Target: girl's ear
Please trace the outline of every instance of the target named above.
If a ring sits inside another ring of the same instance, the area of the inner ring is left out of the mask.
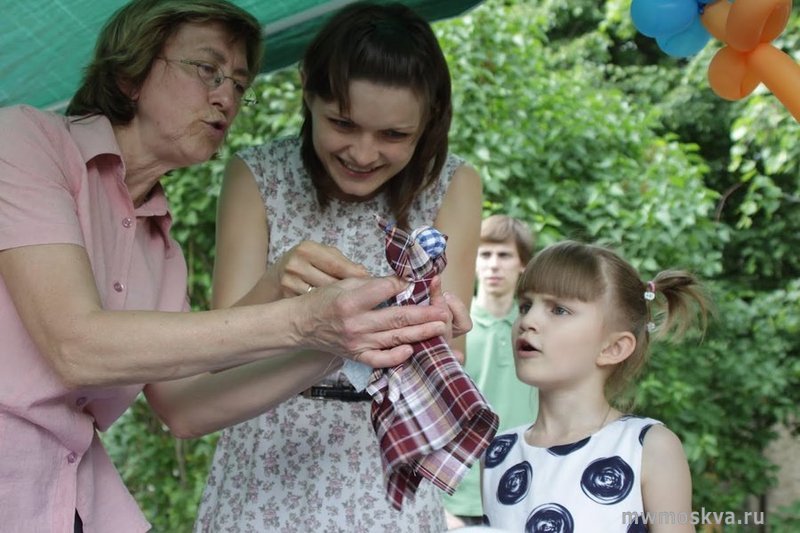
[[[636,346],[636,337],[630,332],[624,332],[613,332],[608,336],[607,343],[598,356],[596,361],[599,366],[612,366],[620,363],[629,357],[633,352]]]

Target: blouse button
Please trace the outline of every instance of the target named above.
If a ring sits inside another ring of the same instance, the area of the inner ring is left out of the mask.
[[[113,289],[117,292],[122,292],[124,289],[124,285],[120,282],[118,281],[113,284]]]
[[[130,228],[131,227],[133,222],[131,218],[127,217],[125,217],[122,221],[122,223],[123,227],[128,228]]]
[[[70,452],[67,457],[67,461],[71,464],[75,463],[77,459],[77,454],[74,452]]]

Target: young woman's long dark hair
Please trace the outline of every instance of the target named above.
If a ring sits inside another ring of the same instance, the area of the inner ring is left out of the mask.
[[[423,129],[410,162],[385,185],[391,211],[399,225],[405,228],[408,224],[408,213],[415,197],[438,178],[447,156],[449,129],[452,115],[450,74],[444,55],[429,24],[409,8],[401,4],[379,5],[367,3],[355,3],[339,11],[322,29],[307,49],[301,65],[306,96],[321,98],[324,102],[338,102],[342,111],[349,111],[349,87],[352,80],[361,80],[392,87],[410,88],[423,104]],[[304,122],[301,131],[303,161],[315,187],[320,205],[326,208],[336,186],[315,152],[313,145],[311,111],[303,99]]]

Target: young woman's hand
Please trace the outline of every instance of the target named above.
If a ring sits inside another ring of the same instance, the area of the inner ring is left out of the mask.
[[[349,278],[361,278],[369,276],[368,271],[361,265],[353,262],[346,258],[337,248],[306,240],[301,242],[289,250],[274,264],[267,269],[265,276],[271,279],[274,286],[279,286],[283,297],[291,297],[304,294],[314,288],[327,286],[337,281]]]
[[[445,334],[445,339],[451,347],[453,346],[452,339],[463,335],[472,329],[472,322],[468,310],[461,300],[454,293],[443,293],[442,291],[440,278],[438,276],[433,279],[431,286],[431,306],[439,307],[447,313],[447,330]],[[465,360],[465,355],[457,349],[452,349],[453,353],[459,363],[464,364]]]

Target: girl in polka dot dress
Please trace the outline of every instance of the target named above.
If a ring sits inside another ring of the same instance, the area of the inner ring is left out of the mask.
[[[691,521],[691,481],[688,464],[678,437],[657,420],[624,414],[611,405],[642,367],[652,335],[681,334],[699,317],[703,327],[710,306],[694,275],[674,270],[660,272],[652,281],[644,282],[633,267],[613,251],[599,246],[567,241],[546,248],[529,262],[517,288],[520,314],[513,331],[516,372],[521,380],[539,389],[539,410],[536,422],[498,434],[482,460],[482,493],[486,525],[508,531],[541,532],[652,532],[695,531]]]

